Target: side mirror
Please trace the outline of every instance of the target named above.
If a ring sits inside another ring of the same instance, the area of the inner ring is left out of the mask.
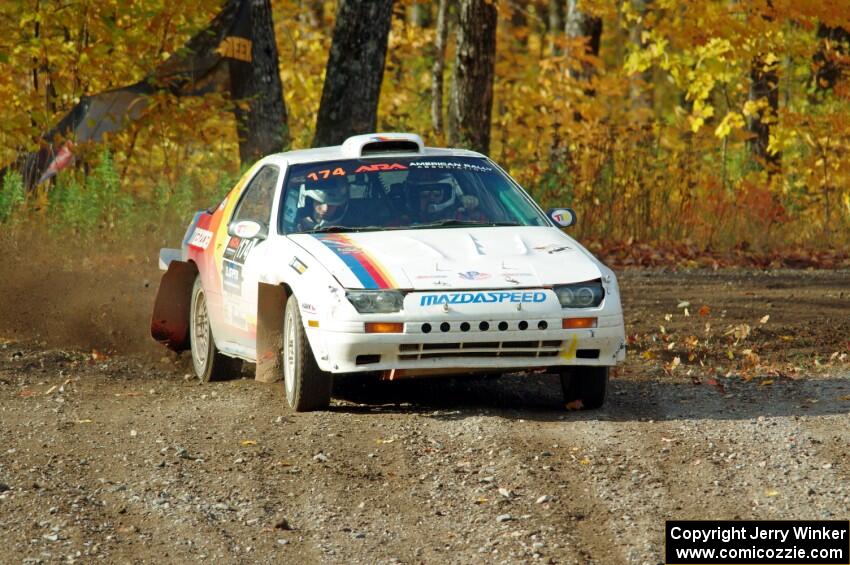
[[[576,223],[576,213],[570,208],[556,208],[548,210],[548,215],[559,227],[570,227]]]
[[[252,239],[256,238],[261,239],[265,239],[268,235],[268,227],[259,222],[251,220],[243,220],[229,224],[228,235],[238,237],[244,239]]]

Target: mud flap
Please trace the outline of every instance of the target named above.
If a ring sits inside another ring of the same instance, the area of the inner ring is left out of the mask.
[[[255,378],[259,381],[269,383],[281,380],[280,352],[282,346],[284,313],[287,297],[286,291],[283,286],[259,283],[258,288],[258,296],[256,346],[257,360]]]
[[[181,351],[189,349],[189,328],[190,306],[192,288],[198,271],[195,263],[172,260],[168,265],[168,269],[162,277],[155,301],[151,325],[151,334],[153,338],[173,351]]]

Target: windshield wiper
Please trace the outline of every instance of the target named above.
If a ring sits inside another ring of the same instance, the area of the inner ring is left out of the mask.
[[[311,230],[307,233],[325,233],[348,232],[377,231],[390,228],[379,226],[368,226],[354,227],[334,225],[335,226],[327,226]]]
[[[327,226],[313,229],[306,233],[330,233],[341,232],[354,231],[357,229],[351,227],[336,225],[331,226]]]
[[[513,227],[521,226],[522,224],[514,222],[477,221],[473,220],[445,219],[435,222],[410,226],[414,229],[440,227],[451,227],[455,226],[460,227],[474,226],[489,227],[500,227],[504,226]]]

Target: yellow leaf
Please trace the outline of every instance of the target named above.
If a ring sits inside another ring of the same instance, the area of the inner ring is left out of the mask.
[[[243,440],[240,442],[242,446],[252,446],[257,445],[257,441],[253,440]]]
[[[588,465],[592,462],[587,458],[583,458],[579,463],[582,465]]]
[[[765,496],[770,497],[774,497],[780,494],[778,490],[769,489],[765,491]]]
[[[774,382],[774,380],[770,379],[764,379],[759,383],[761,387],[762,386],[768,386],[773,384]]]
[[[741,129],[745,124],[743,116],[737,112],[729,111],[715,130],[715,136],[722,139],[728,136],[733,129]]]

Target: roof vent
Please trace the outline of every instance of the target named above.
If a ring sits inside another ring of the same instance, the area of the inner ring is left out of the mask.
[[[422,140],[417,134],[399,133],[382,133],[353,136],[347,139],[342,146],[342,153],[348,157],[360,157],[388,153],[422,153],[424,145]]]

